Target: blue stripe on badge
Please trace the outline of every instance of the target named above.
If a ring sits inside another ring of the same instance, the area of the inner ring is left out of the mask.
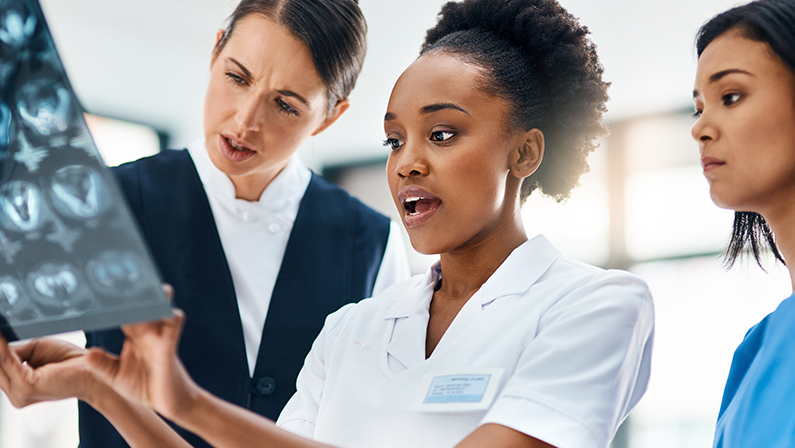
[[[483,395],[457,395],[455,396],[441,396],[427,397],[424,403],[444,403],[465,402],[470,403],[475,402],[479,402],[483,399]]]

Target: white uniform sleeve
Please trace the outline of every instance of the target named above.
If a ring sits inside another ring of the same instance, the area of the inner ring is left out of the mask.
[[[650,292],[644,282],[630,274],[618,271],[607,271],[597,275],[595,279],[577,288],[550,306],[541,317],[536,337],[525,347],[515,370],[481,423],[495,423],[509,427],[561,448],[606,448],[621,423],[645,391],[650,373],[650,361],[654,322],[653,309]]]
[[[326,362],[335,343],[356,305],[348,304],[328,316],[320,333],[314,342],[311,349],[297,378],[297,391],[288,402],[277,420],[276,425],[281,428],[310,439],[314,439],[314,432],[321,399],[325,385],[326,371]]]
[[[393,284],[410,278],[410,270],[407,256],[400,227],[395,221],[391,221],[388,239],[384,254],[373,288],[372,296],[376,296]]]

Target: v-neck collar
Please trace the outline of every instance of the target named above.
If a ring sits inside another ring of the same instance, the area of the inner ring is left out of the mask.
[[[437,345],[429,360],[452,344],[477,318],[485,307],[500,298],[511,295],[524,294],[549,268],[560,255],[559,250],[542,234],[518,246],[461,309]],[[430,303],[433,297],[434,289],[442,275],[440,264],[436,262],[426,273],[419,282],[405,292],[384,314],[384,320],[392,320],[391,336],[386,339],[383,350],[408,369],[425,361],[425,347]]]

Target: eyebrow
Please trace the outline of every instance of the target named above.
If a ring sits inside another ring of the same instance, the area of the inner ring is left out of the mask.
[[[739,69],[728,69],[716,73],[710,76],[709,79],[710,84],[714,83],[726,76],[730,74],[743,74],[754,77],[757,76],[745,70]],[[693,94],[694,98],[698,96],[698,92],[694,89]]]
[[[438,103],[440,104],[435,104],[424,106],[419,110],[424,114],[428,114],[447,109],[452,109],[457,110],[466,114],[469,115],[467,111],[460,107],[452,103]]]
[[[229,57],[231,58],[226,58],[230,61],[237,65],[239,68],[247,77],[252,78],[252,75],[250,71],[243,65],[239,62],[233,58]]]
[[[467,115],[470,115],[466,110],[452,103],[439,103],[425,106],[419,109],[422,114],[428,114],[436,112],[447,109],[451,109],[460,111]],[[397,118],[395,113],[387,112],[384,117],[384,121],[391,121]]]
[[[278,90],[277,92],[284,96],[291,97],[296,99],[308,107],[312,108],[311,107],[308,101],[302,96],[295,92],[288,90]]]
[[[289,90],[278,90],[277,92],[282,95],[287,97],[291,97],[296,99],[308,107],[311,107],[308,101],[304,97],[297,93]],[[242,72],[249,78],[253,78],[251,72],[243,65],[235,59],[231,57],[227,59],[236,65],[237,65]]]

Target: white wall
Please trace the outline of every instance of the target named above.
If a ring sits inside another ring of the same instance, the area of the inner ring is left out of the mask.
[[[85,107],[92,112],[150,124],[171,133],[173,146],[182,146],[201,134],[201,106],[210,54],[216,31],[234,7],[235,0],[40,0],[72,82]],[[562,4],[591,29],[609,80],[613,82],[609,118],[625,118],[633,114],[688,107],[690,103],[695,61],[692,39],[698,26],[715,13],[733,4],[733,0],[562,0]],[[360,0],[369,24],[369,54],[356,90],[352,96],[353,106],[340,121],[307,145],[302,152],[311,166],[385,156],[381,148],[383,115],[392,85],[402,71],[416,56],[426,29],[432,25],[443,0]]]

